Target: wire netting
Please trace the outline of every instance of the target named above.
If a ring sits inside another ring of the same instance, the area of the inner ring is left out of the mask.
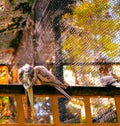
[[[120,20],[119,22],[120,16],[119,10],[120,6],[120,1],[118,0],[113,1],[109,0],[85,0],[83,1],[76,1],[72,7],[72,14],[66,14],[62,16],[62,20],[60,22],[61,36],[58,40],[59,44],[56,45],[59,46],[59,50],[62,50],[56,58],[57,64],[61,64],[57,62],[62,62],[63,68],[63,75],[64,81],[68,83],[73,86],[73,85],[78,86],[111,86],[120,87],[120,67],[119,69],[120,61]],[[101,98],[91,98],[90,101],[92,120],[93,123],[117,123],[117,116],[114,98]],[[81,108],[80,103],[78,108],[74,105],[75,109],[72,115],[74,119],[71,117],[67,118],[66,116],[69,109],[69,103],[64,105],[64,98],[61,102],[59,98],[59,105],[63,106],[59,108],[61,122],[68,123],[76,123],[85,122],[85,119],[82,114]],[[65,108],[65,113],[61,111],[62,107]],[[78,110],[76,115],[75,110]],[[61,72],[60,70],[56,72]],[[76,99],[72,99],[71,101]]]
[[[70,85],[75,86],[113,86],[120,87],[120,25],[120,0],[58,0],[48,0],[50,1],[41,0],[35,7],[35,15],[31,18],[29,15],[25,26],[26,33],[23,37],[22,50],[17,52],[18,56],[14,61],[17,65],[24,65],[23,63],[35,62],[35,64],[41,64],[45,62],[49,65],[48,68],[55,74],[58,79],[63,80]],[[71,102],[66,102],[66,99],[62,98],[58,98],[60,122],[65,123],[86,123],[86,118],[84,104],[84,98],[72,98]],[[117,123],[117,117],[115,103],[114,98],[91,98],[90,101],[92,117],[92,121],[95,123]],[[41,98],[37,97],[34,104],[36,120],[34,120],[38,123],[53,123],[53,121],[50,98]],[[12,51],[0,51],[0,62],[3,62],[3,60],[9,64],[12,62],[13,58]],[[6,33],[10,30],[14,30],[14,26],[13,24],[6,28],[2,28],[6,26],[3,21],[1,24],[1,37],[6,29]],[[31,110],[24,108],[25,118],[25,122],[29,123],[26,116],[30,117],[30,123],[31,121]],[[8,44],[8,43],[4,36],[0,43]],[[16,121],[16,113],[12,113],[10,109],[11,114],[15,115],[12,121]],[[18,23],[17,25],[18,29],[23,29]],[[23,107],[27,106],[26,105],[23,97]],[[1,14],[3,13],[5,8],[4,9],[0,8],[2,10]],[[10,45],[17,45],[14,42]],[[7,118],[7,121],[12,119],[11,118]],[[11,20],[13,18],[7,17]],[[22,9],[21,3],[20,5],[21,9]],[[3,116],[1,115],[1,121]],[[25,7],[24,8],[22,11],[24,11]],[[5,47],[9,46],[4,45]],[[14,15],[12,12],[12,16]],[[17,39],[15,42],[19,40]],[[39,52],[37,55],[37,51]]]
[[[72,5],[72,14],[68,14],[68,13],[62,16],[62,20],[60,22],[61,36],[59,39],[59,47],[62,51],[63,52],[58,54],[56,58],[56,62],[62,62],[64,71],[64,80],[71,84],[71,85],[90,86],[106,86],[107,84],[115,79],[119,79],[119,75],[120,69],[119,70],[120,60],[119,54],[120,52],[120,20],[119,22],[120,16],[119,9],[120,5],[120,1],[118,0],[113,1],[109,0],[105,0],[104,2],[101,0],[95,1],[97,0],[87,0],[85,1],[78,1]],[[104,79],[106,79],[110,77],[113,79],[110,80],[108,79],[108,82],[104,81],[103,77],[107,77]],[[71,80],[66,77],[70,76]]]

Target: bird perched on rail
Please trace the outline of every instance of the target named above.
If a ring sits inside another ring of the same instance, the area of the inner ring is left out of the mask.
[[[109,75],[107,76],[105,76],[101,78],[102,85],[106,87],[110,86],[109,87],[111,86],[116,87],[120,87],[120,83],[118,81],[115,77],[116,76]]]
[[[28,64],[25,64],[24,66],[19,69],[18,73],[20,82],[22,83],[28,95],[28,98],[30,102],[31,106],[33,106],[33,93],[32,86],[35,84],[40,83],[41,85],[45,85],[43,84],[53,86],[55,88],[61,93],[68,99],[70,100],[71,98],[62,88],[66,89],[69,86],[65,84],[64,84],[57,79],[46,67],[42,66],[37,66],[33,67]]]
[[[32,108],[33,110],[33,88],[32,87],[34,83],[34,68],[31,66],[27,64],[25,65],[19,69],[18,74],[20,83],[23,84],[24,90],[25,88],[25,92],[27,99],[27,100],[29,104],[27,105],[30,105]]]

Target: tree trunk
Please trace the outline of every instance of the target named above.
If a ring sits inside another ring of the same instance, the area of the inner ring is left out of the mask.
[[[23,32],[23,36],[20,44],[14,59],[13,62],[13,66],[21,67],[22,66],[27,63],[30,64],[36,65],[39,64],[46,66],[47,66],[46,61],[51,59],[54,54],[54,38],[52,30],[52,20],[49,15],[52,12],[50,11],[46,12],[47,10],[48,4],[49,6],[49,1],[47,0],[46,0],[37,1],[37,2],[35,6],[33,14],[28,16],[28,18],[26,22],[26,26]]]
[[[26,63],[35,65],[40,64],[46,66],[47,66],[47,61],[51,61],[52,58],[56,55],[57,59],[59,54],[61,55],[60,47],[57,48],[60,44],[59,40],[61,36],[60,29],[60,27],[56,25],[58,24],[60,19],[56,19],[61,16],[68,11],[66,10],[70,11],[70,9],[69,7],[67,8],[67,5],[72,3],[73,0],[39,0],[34,0],[34,3],[32,8],[31,15],[29,15],[27,20],[26,22],[26,26],[24,30],[22,39],[14,59],[13,62],[13,66],[17,66],[20,67],[24,65]],[[59,32],[56,32],[54,29],[54,25],[55,27],[57,26]],[[61,56],[60,57],[59,61],[61,61]],[[61,64],[57,66],[61,66]],[[58,20],[57,22],[55,21]],[[56,48],[56,52],[55,50]],[[58,54],[57,52],[58,50]]]

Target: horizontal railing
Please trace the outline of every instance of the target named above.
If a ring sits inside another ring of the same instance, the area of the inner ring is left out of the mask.
[[[14,85],[10,84],[12,85],[0,85],[0,96],[11,96],[15,97],[17,104],[17,123],[9,124],[0,124],[0,126],[39,126],[74,126],[72,125],[79,126],[120,126],[120,88],[110,87],[92,87],[74,86],[73,88],[73,86],[66,89],[65,90],[72,98],[76,98],[81,97],[84,99],[85,110],[86,116],[86,122],[84,123],[61,123],[59,116],[59,111],[58,98],[59,98],[63,97],[60,92],[59,92],[54,88],[50,86],[43,85],[43,86],[38,85],[34,85],[33,87],[33,91],[35,96],[42,96],[46,97],[46,96],[51,98],[52,109],[53,117],[53,123],[47,124],[41,124],[25,123],[24,120],[24,115],[23,108],[22,97],[25,93],[25,91],[22,85]],[[105,97],[111,98],[111,97],[115,99],[116,110],[117,114],[117,119],[118,119],[117,123],[93,123],[92,118],[90,106],[90,98],[95,98],[98,97],[107,98]]]
[[[88,95],[86,96],[92,96],[90,95],[94,96],[98,95],[103,96],[111,96],[120,95],[120,88],[112,87],[96,87],[88,86],[90,87],[82,86],[72,86],[70,87],[66,88],[68,89],[64,89],[66,92],[72,96],[77,96],[81,95],[84,96]],[[22,85],[20,85],[14,84],[16,85],[8,84],[0,84],[0,94],[23,94],[25,93],[24,89]],[[59,95],[60,93],[53,87],[46,85],[35,85],[33,86],[34,94],[40,94],[38,95],[45,94],[50,95],[55,94]]]

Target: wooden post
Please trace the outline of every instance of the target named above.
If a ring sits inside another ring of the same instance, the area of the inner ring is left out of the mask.
[[[22,101],[22,96],[18,94],[15,95],[15,96],[17,104],[17,119],[19,124],[21,124],[21,126],[24,124],[24,113]]]
[[[118,121],[119,124],[120,122],[120,96],[115,96],[116,109]]]

